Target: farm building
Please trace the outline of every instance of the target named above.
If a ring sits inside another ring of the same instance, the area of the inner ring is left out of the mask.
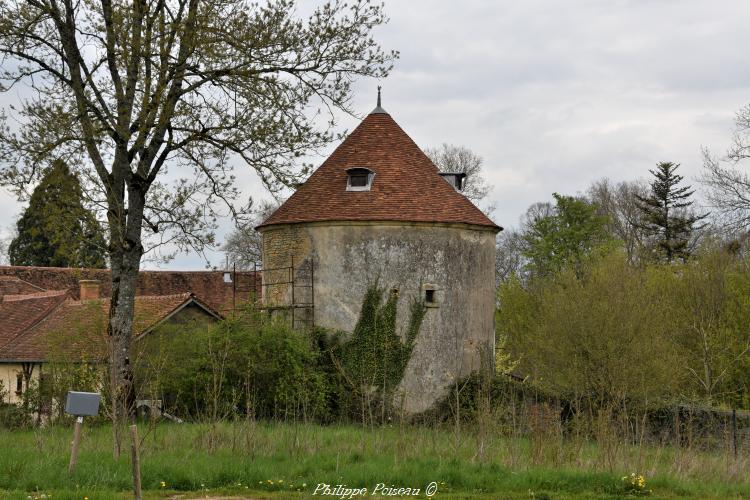
[[[398,296],[398,327],[402,336],[408,322],[409,307],[403,307],[414,299],[422,301],[427,310],[400,388],[406,412],[413,413],[425,410],[444,394],[453,381],[492,363],[494,344],[494,312],[495,236],[501,229],[461,193],[463,173],[442,173],[382,107],[378,96],[378,105],[291,197],[257,228],[262,233],[263,273],[263,300],[267,308],[289,309],[293,324],[305,323],[350,333],[358,320],[366,290],[376,282]]]
[[[78,279],[98,277],[108,280],[108,274],[106,270],[6,266],[0,269],[0,381],[6,392],[5,402],[14,403],[20,401],[23,393],[33,380],[37,381],[44,376],[44,364],[57,359],[91,362],[101,362],[107,355],[108,281],[103,283],[94,279]],[[141,273],[135,305],[134,336],[138,338],[162,325],[216,321],[233,306],[235,286],[222,272],[147,272]],[[206,301],[192,290],[210,298]],[[42,285],[56,287],[48,291]]]

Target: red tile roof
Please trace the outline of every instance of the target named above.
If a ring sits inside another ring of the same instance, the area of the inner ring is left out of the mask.
[[[107,321],[109,310],[109,299],[82,301],[66,299],[57,307],[50,310],[46,316],[11,341],[0,347],[0,360],[16,362],[47,361],[59,355],[69,359],[99,360],[107,356]],[[133,330],[135,336],[142,334],[160,323],[189,303],[194,302],[214,316],[218,314],[190,293],[172,295],[136,297]]]
[[[236,287],[230,282],[224,282],[224,271],[140,271],[137,286],[136,295],[151,296],[192,292],[214,309],[226,313],[232,308],[234,300],[238,304],[245,302],[250,296],[249,290],[255,285],[257,290],[256,295],[260,295],[260,278],[254,279],[253,271],[239,271],[235,277],[238,282]],[[30,266],[0,266],[0,279],[24,281],[36,289],[61,290],[69,290],[72,297],[79,298],[79,280],[100,280],[100,297],[108,297],[111,293],[111,275],[109,270],[105,269],[38,267]]]
[[[67,298],[67,291],[49,291],[23,295],[5,295],[0,303],[0,348],[11,342],[25,331],[46,317]]]
[[[15,276],[0,276],[0,296],[9,295],[15,295],[35,293],[41,291],[45,289],[18,278]]]
[[[424,153],[387,113],[377,111],[367,116],[333,153],[290,198],[258,228],[279,224],[322,221],[393,221],[439,223],[460,223],[485,227],[490,230],[501,230],[490,219],[439,175],[438,169]],[[347,168],[364,167],[376,172],[370,191],[347,191]]]

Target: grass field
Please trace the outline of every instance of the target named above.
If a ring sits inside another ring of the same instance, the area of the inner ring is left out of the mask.
[[[688,452],[666,448],[643,448],[619,446],[616,456],[593,445],[562,442],[538,443],[532,439],[486,438],[480,443],[477,436],[467,432],[458,439],[451,430],[404,426],[364,429],[354,426],[325,426],[275,423],[140,425],[143,487],[146,498],[311,498],[318,484],[345,485],[351,488],[367,487],[369,497],[380,482],[388,486],[420,488],[420,498],[426,498],[425,489],[433,481],[438,490],[432,498],[611,498],[627,496],[621,477],[632,472],[644,474],[652,498],[688,497],[701,498],[750,498],[750,472],[747,459],[735,460],[724,453]],[[25,500],[43,498],[89,500],[132,498],[129,451],[114,461],[112,454],[111,427],[84,427],[77,471],[71,476],[67,475],[71,428],[46,428],[33,431],[0,431],[0,497]]]

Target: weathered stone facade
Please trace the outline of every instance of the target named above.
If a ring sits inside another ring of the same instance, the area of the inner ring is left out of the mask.
[[[263,299],[266,306],[273,306],[292,305],[291,293],[292,269],[295,269],[295,278],[299,279],[310,263],[309,257],[311,252],[311,239],[305,228],[298,225],[270,226],[264,233],[262,242],[263,262]],[[295,297],[295,302],[310,301],[311,299],[307,297]],[[309,295],[306,290],[294,290],[298,292]]]
[[[407,326],[410,300],[424,301],[426,287],[434,290],[435,304],[428,308],[401,386],[404,396],[404,409],[411,413],[424,411],[445,394],[453,381],[491,363],[494,344],[494,285],[495,231],[475,226],[455,224],[430,224],[389,222],[332,223],[303,223],[263,228],[263,267],[279,268],[292,262],[301,270],[310,262],[314,265],[315,325],[350,333],[356,324],[367,287],[377,282],[382,288],[399,290],[398,328],[401,335]],[[268,304],[278,304],[284,300],[268,286],[271,291],[265,298]]]

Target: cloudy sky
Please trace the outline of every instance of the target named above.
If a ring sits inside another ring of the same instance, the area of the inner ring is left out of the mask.
[[[494,188],[490,196],[497,206],[493,219],[502,226],[513,227],[530,203],[550,199],[552,192],[571,194],[584,191],[592,181],[605,177],[617,181],[648,176],[648,169],[661,160],[682,163],[682,174],[691,181],[701,168],[700,147],[707,146],[721,154],[729,144],[735,111],[750,101],[750,28],[750,3],[746,0],[578,0],[556,1],[386,0],[386,10],[392,21],[376,33],[383,48],[400,50],[401,57],[391,75],[383,83],[383,105],[419,146],[428,147],[445,142],[467,146],[485,159],[485,175]],[[377,81],[359,81],[354,106],[365,115],[375,104]],[[10,227],[22,207],[7,192],[0,194],[0,228]],[[181,255],[166,267],[177,269],[201,269],[206,263],[194,255]],[[264,196],[253,177],[245,172],[239,178],[246,192],[256,197]],[[349,116],[341,121],[341,129],[352,130],[359,120]],[[222,265],[221,252],[212,253],[212,265]],[[232,227],[227,220],[221,232]]]

